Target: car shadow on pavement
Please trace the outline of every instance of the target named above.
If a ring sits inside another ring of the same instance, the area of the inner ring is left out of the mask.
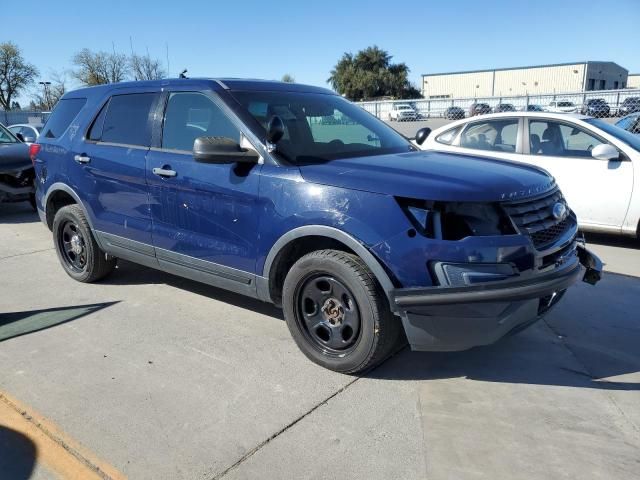
[[[284,320],[282,310],[271,304],[239,294],[174,275],[158,270],[119,260],[117,268],[110,276],[100,282],[101,284],[112,285],[166,284],[189,292],[255,312],[264,315],[270,316],[277,319]]]
[[[0,425],[0,477],[15,480],[25,480],[31,478],[35,466],[37,453],[37,448],[33,441],[21,433],[7,427]]]
[[[527,330],[511,337],[507,337],[495,344],[460,352],[411,352],[407,347],[367,376],[371,378],[413,380],[441,379],[463,377],[476,381],[548,385],[640,392],[640,279],[607,272],[602,281],[594,288],[581,282],[568,291],[563,301],[542,320]]]
[[[94,304],[51,308],[47,309],[4,313],[0,313],[0,342],[13,338],[43,330],[63,324],[80,318],[120,302],[116,301],[114,302],[106,302]]]
[[[38,214],[33,209],[29,203],[25,202],[19,202],[21,203],[0,204],[0,224],[12,224],[35,223],[40,221]]]
[[[596,233],[584,232],[585,240],[587,241],[587,245],[592,243],[597,244],[617,247],[640,250],[640,240],[635,238],[626,236],[609,234]]]

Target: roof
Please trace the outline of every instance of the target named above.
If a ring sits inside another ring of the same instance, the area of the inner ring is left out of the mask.
[[[173,78],[171,79],[166,79],[146,81],[131,81],[114,83],[82,88],[68,92],[64,97],[69,98],[79,94],[90,95],[116,88],[140,88],[149,87],[164,88],[176,85],[200,85],[207,84],[215,90],[223,89],[228,90],[263,91],[283,91],[327,94],[336,95],[336,93],[328,89],[320,87],[295,83],[289,83],[278,81],[254,79],[222,78]]]
[[[460,74],[490,72],[514,70],[519,70],[540,68],[559,67],[564,66],[593,64],[602,63],[613,64],[624,70],[624,68],[614,62],[606,61],[577,61],[579,62],[574,62],[550,64],[536,65],[513,67],[474,70],[460,71],[436,73],[422,74],[422,77],[431,76],[436,76]]]

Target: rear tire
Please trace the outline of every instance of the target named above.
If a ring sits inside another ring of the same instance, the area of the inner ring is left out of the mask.
[[[58,257],[66,273],[77,281],[85,283],[95,282],[109,275],[116,266],[117,259],[107,255],[98,247],[82,208],[76,204],[62,207],[55,215],[52,229],[54,243]]]
[[[362,260],[355,255],[335,250],[319,250],[303,256],[292,267],[286,277],[283,290],[283,306],[285,319],[291,334],[301,351],[313,362],[333,371],[350,374],[361,373],[379,364],[395,350],[401,337],[401,321],[390,312],[385,295],[373,274]]]

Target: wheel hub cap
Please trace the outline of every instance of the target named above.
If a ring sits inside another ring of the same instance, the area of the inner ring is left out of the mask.
[[[344,318],[344,308],[340,301],[334,298],[328,298],[325,302],[321,309],[325,318],[330,324],[335,326],[341,324]]]
[[[73,253],[77,255],[81,254],[83,250],[83,244],[82,240],[78,235],[74,235],[71,239],[70,242]]]

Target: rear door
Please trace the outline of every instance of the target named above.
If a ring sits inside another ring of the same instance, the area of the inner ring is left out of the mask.
[[[84,138],[75,146],[73,168],[78,171],[74,176],[78,181],[78,187],[85,195],[93,212],[95,233],[111,252],[116,251],[120,256],[147,263],[139,255],[153,257],[151,233],[151,220],[146,179],[146,156],[151,144],[152,134],[152,121],[160,94],[151,89],[120,89],[114,91],[101,107]]]
[[[526,136],[529,140],[522,159],[528,163],[542,167],[551,173],[555,178],[570,206],[576,213],[581,224],[620,228],[624,220],[630,200],[633,186],[633,166],[631,161],[610,161],[594,159],[591,155],[591,149],[607,141],[574,124],[545,118],[529,118]]]

